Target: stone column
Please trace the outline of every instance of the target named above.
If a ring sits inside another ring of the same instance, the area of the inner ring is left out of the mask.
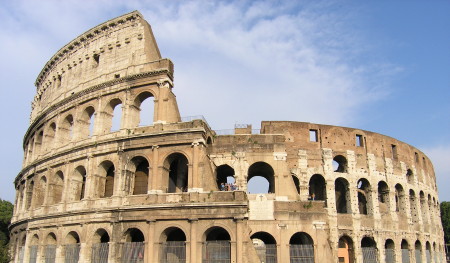
[[[190,261],[188,262],[193,263],[200,262],[197,257],[197,231],[198,219],[196,218],[192,218],[194,219],[189,219],[190,225]],[[201,253],[199,257],[200,259],[201,257]]]
[[[198,170],[199,170],[198,166],[199,158],[199,147],[201,147],[200,143],[198,142],[193,142],[192,145],[192,153],[193,151],[192,158],[192,169],[190,169],[188,174],[190,175],[192,183],[189,183],[190,188],[189,191],[192,192],[200,192],[202,191],[202,187],[200,187],[199,178],[199,174]],[[191,166],[188,167],[191,168]]]
[[[243,218],[235,218],[236,224],[236,263],[242,263],[243,261],[243,239],[242,235],[243,229]]]
[[[155,232],[155,225],[156,221],[154,220],[149,220],[148,222],[147,220],[148,228],[148,234],[147,236],[149,240],[147,240],[146,250],[145,252],[146,260],[145,262],[149,263],[158,262],[157,259],[158,251],[155,251],[155,245],[154,245],[156,240],[154,240],[155,238],[154,234]]]
[[[158,170],[159,164],[159,147],[158,145],[154,145],[152,146],[153,156],[153,160],[151,165],[151,174],[149,171],[148,184],[148,194],[153,193],[162,192],[162,191],[159,186],[161,185],[159,181],[161,180],[161,173],[159,169]]]

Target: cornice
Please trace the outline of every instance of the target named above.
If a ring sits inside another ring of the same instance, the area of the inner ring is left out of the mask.
[[[113,19],[107,21],[90,29],[79,36],[67,44],[57,51],[45,65],[39,74],[35,82],[35,86],[38,87],[41,83],[48,75],[51,71],[58,63],[58,61],[63,60],[69,53],[69,52],[77,47],[87,43],[96,36],[102,34],[109,29],[117,26],[118,25],[122,25],[126,23],[144,17],[138,11],[134,11],[129,13]]]

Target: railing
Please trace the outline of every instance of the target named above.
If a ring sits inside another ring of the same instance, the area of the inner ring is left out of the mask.
[[[415,250],[415,255],[416,263],[422,263],[422,254],[420,250],[418,249]]]
[[[363,263],[378,263],[377,253],[377,249],[374,247],[362,247],[363,261]]]
[[[202,257],[203,259],[202,263],[230,263],[231,261],[231,251],[230,242],[228,241],[208,241],[203,244],[203,253]]]
[[[97,243],[92,245],[91,263],[108,263],[109,245],[108,243]]]
[[[290,263],[314,263],[314,249],[313,245],[309,244],[310,245],[297,245],[293,244],[295,245],[290,245]]]
[[[189,116],[181,117],[181,121],[184,122],[189,122],[195,120],[203,120],[206,124],[207,122],[203,115],[197,115],[195,116]]]
[[[410,258],[409,249],[401,249],[402,255],[402,263],[410,263]]]
[[[122,244],[122,251],[121,262],[124,263],[143,263],[144,261],[144,243],[142,242],[127,242]]]
[[[65,263],[78,263],[79,259],[80,249],[80,244],[68,244],[64,246],[64,253]]]
[[[235,135],[235,129],[222,129],[220,130],[215,130],[213,131],[217,134],[215,135]],[[251,134],[260,134],[261,129],[252,129],[251,132]]]
[[[29,253],[29,263],[36,263],[37,259],[38,246],[37,245],[33,245],[29,247],[30,252]]]
[[[186,245],[185,241],[169,241],[161,244],[161,248],[160,253],[161,257],[160,259],[160,263],[185,263],[186,261]]]
[[[395,250],[393,249],[385,249],[385,262],[388,263],[395,263]]]
[[[261,262],[268,263],[277,263],[277,248],[276,244],[266,244],[264,245],[255,245],[255,249],[259,258]]]
[[[45,248],[45,263],[55,263],[56,253],[56,245],[47,245]]]

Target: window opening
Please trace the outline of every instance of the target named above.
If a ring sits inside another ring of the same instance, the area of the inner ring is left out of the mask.
[[[310,141],[313,142],[318,142],[318,130],[312,129],[310,129],[309,132]]]
[[[302,232],[298,232],[291,237],[289,242],[290,252],[290,262],[314,262],[314,244],[312,238],[306,233]]]
[[[392,153],[392,158],[393,160],[397,160],[398,157],[397,152],[397,146],[393,144],[391,145]]]
[[[309,182],[309,196],[311,200],[326,200],[326,184],[325,180],[323,176],[319,174],[314,174],[311,178]]]
[[[257,232],[250,237],[252,241],[254,247],[261,262],[265,262],[276,263],[277,261],[277,247],[275,239],[269,234],[265,232]]]
[[[247,191],[250,193],[275,193],[275,184],[274,171],[272,167],[268,164],[264,162],[256,162],[249,167],[247,181]]]
[[[335,193],[336,207],[337,213],[350,213],[349,208],[350,208],[349,201],[350,199],[348,187],[348,183],[345,179],[341,178],[337,178],[335,182]]]
[[[364,146],[363,141],[363,136],[358,134],[356,136],[356,146],[358,147],[362,147]]]
[[[340,155],[338,155],[333,158],[333,166],[334,172],[345,173],[347,173],[347,160],[344,156]]]

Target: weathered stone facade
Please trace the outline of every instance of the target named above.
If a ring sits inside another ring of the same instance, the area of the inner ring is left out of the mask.
[[[233,133],[212,130],[203,118],[181,119],[173,89],[173,63],[161,57],[150,27],[138,12],[132,12],[104,23],[86,32],[59,50],[45,66],[36,81],[37,93],[32,105],[31,124],[25,135],[23,168],[15,179],[17,194],[11,228],[11,248],[15,262],[256,262],[443,262],[443,238],[435,176],[431,162],[420,150],[390,137],[358,129],[298,122],[263,121],[259,132],[252,131],[251,126],[237,126]],[[267,192],[255,194],[247,193],[248,181],[254,177],[265,178],[270,186]],[[141,126],[141,105],[152,98],[154,103],[153,124]],[[234,178],[240,190],[220,191],[220,185],[227,182],[227,178]],[[114,118],[119,117],[120,127],[114,128]]]

